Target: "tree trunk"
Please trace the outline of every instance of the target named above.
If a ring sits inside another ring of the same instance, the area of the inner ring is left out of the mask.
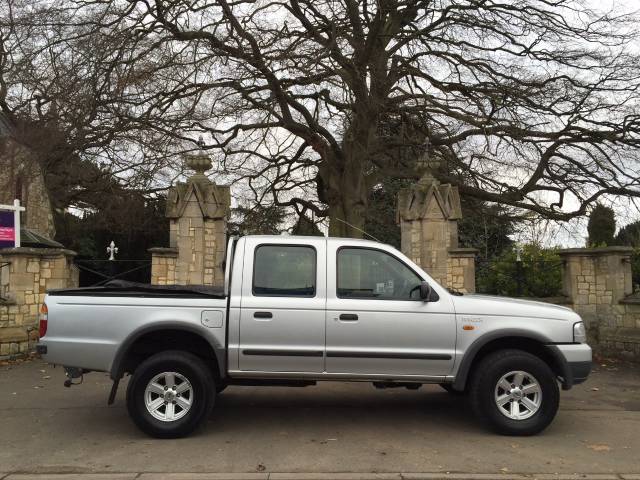
[[[367,136],[369,128],[368,124],[359,135],[353,135],[354,129],[347,133],[346,138],[351,133],[352,140],[345,141],[343,145],[342,158],[332,158],[324,162],[319,172],[322,182],[320,192],[322,201],[328,205],[330,223],[329,230],[330,236],[340,237],[363,238],[365,219],[368,205],[371,186],[370,181],[366,174],[368,162]]]
[[[363,215],[358,213],[353,209],[346,208],[339,204],[329,204],[329,217],[330,221],[329,228],[329,235],[333,237],[358,238],[363,238],[364,224],[365,219]]]

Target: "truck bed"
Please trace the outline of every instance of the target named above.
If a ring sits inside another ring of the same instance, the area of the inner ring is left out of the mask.
[[[196,333],[210,344],[220,358],[224,360],[227,302],[222,288],[190,285],[158,286],[119,281],[111,281],[104,286],[50,291],[46,298],[49,316],[55,320],[49,323],[46,335],[47,347],[47,362],[77,367],[87,370],[110,371],[120,349],[149,331],[162,329],[166,338],[171,339],[179,330]]]
[[[178,298],[203,298],[222,299],[226,298],[223,287],[202,285],[155,285],[117,280],[113,280],[101,286],[86,287],[82,288],[61,289],[51,290],[47,292],[50,296],[74,296],[115,297],[155,297]]]

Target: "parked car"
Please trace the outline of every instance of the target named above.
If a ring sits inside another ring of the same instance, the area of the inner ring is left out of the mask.
[[[189,434],[206,420],[218,394],[229,385],[270,385],[303,386],[322,381],[367,381],[380,388],[398,387],[418,388],[423,384],[438,384],[452,393],[466,393],[476,414],[499,434],[530,435],[542,431],[557,414],[560,384],[564,390],[587,379],[591,366],[591,349],[586,343],[585,327],[579,316],[568,308],[532,301],[450,293],[402,253],[389,246],[372,241],[338,238],[280,236],[247,236],[228,242],[224,287],[154,286],[122,282],[99,287],[49,291],[42,308],[38,349],[46,361],[65,366],[69,383],[90,371],[108,371],[114,383],[109,400],[112,404],[121,378],[128,373],[127,409],[138,428],[155,437],[181,437]]]

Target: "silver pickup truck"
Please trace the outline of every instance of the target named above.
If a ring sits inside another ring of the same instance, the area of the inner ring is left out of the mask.
[[[367,381],[379,388],[404,387],[415,390],[423,384],[438,384],[452,394],[466,393],[476,414],[498,433],[527,436],[541,431],[554,419],[559,403],[559,383],[565,390],[586,379],[591,369],[591,352],[580,317],[568,308],[529,301],[448,292],[408,258],[390,246],[371,241],[336,238],[280,236],[247,236],[228,242],[224,288],[122,284],[48,292],[41,310],[41,337],[38,350],[48,362],[65,366],[69,382],[90,371],[108,371],[114,382],[108,403],[114,400],[119,380],[128,373],[127,406],[131,418],[142,431],[159,438],[187,436],[208,417],[218,394],[229,385],[265,385],[306,386],[321,381]]]

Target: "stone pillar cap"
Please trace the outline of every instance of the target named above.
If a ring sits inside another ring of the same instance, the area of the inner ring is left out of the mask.
[[[190,178],[201,179],[202,177],[206,178],[205,171],[212,169],[212,162],[210,156],[203,150],[204,146],[204,142],[201,135],[197,143],[201,150],[194,154],[185,154],[183,158],[186,167],[195,171],[196,173]]]
[[[623,246],[608,246],[610,247],[587,248],[571,248],[559,250],[558,254],[562,256],[576,255],[591,256],[597,255],[616,254],[623,254],[625,255],[633,253],[634,249],[633,247]]]
[[[462,256],[474,256],[478,254],[479,250],[475,248],[471,247],[454,247],[448,249],[449,254],[456,254]]]
[[[153,247],[148,249],[148,252],[155,256],[174,257],[178,256],[178,248],[174,247]]]
[[[212,168],[212,162],[209,156],[205,154],[199,153],[197,154],[188,154],[184,155],[184,162],[185,166],[195,171],[196,172],[194,176],[198,177],[205,176],[205,172]]]
[[[68,249],[60,248],[47,248],[25,247],[19,247],[17,248],[6,248],[0,249],[0,255],[5,256],[55,256],[59,255],[76,256],[76,252]]]

